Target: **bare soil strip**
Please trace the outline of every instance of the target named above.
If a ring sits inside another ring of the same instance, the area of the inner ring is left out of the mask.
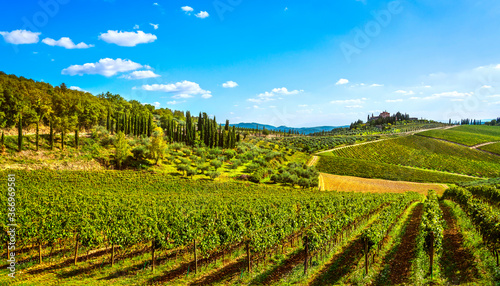
[[[414,191],[423,194],[427,194],[428,190],[433,189],[439,194],[442,194],[449,187],[445,184],[422,183],[399,181],[394,181],[379,179],[372,179],[347,176],[342,176],[323,173],[320,173],[323,183],[322,190],[350,191],[361,192],[368,192],[383,193],[390,192],[403,193],[409,191]]]
[[[474,257],[469,250],[464,247],[463,242],[463,237],[459,230],[451,213],[447,206],[440,205],[441,209],[443,212],[443,217],[447,225],[447,226],[444,230],[443,247],[443,252],[441,264],[444,269],[444,273],[447,277],[449,283],[458,285],[459,284],[468,283],[473,281],[479,276]]]

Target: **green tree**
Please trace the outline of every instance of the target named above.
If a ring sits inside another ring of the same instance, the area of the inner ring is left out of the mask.
[[[166,145],[163,139],[163,131],[161,127],[157,127],[154,132],[150,147],[150,153],[151,157],[155,160],[155,164],[157,165],[160,158],[163,158],[165,151]]]
[[[126,160],[129,155],[131,155],[130,148],[124,133],[120,131],[120,132],[117,133],[115,140],[115,158],[117,166],[120,170],[122,163]]]

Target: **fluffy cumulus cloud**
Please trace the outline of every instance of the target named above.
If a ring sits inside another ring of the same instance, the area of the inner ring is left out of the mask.
[[[201,11],[198,13],[194,15],[197,17],[203,19],[209,17],[209,13],[205,11]]]
[[[184,11],[184,12],[189,13],[193,11],[194,9],[192,7],[188,6],[184,6],[180,8]]]
[[[103,41],[121,46],[129,47],[133,47],[139,44],[148,43],[154,42],[157,38],[157,36],[149,33],[144,33],[143,31],[129,32],[115,31],[109,30],[105,33],[101,33],[99,37]]]
[[[256,103],[262,103],[275,100],[278,99],[283,99],[278,96],[281,95],[294,95],[303,92],[303,90],[293,90],[289,91],[287,88],[283,87],[281,88],[273,88],[271,92],[267,92],[267,91],[258,95],[257,96],[256,98],[252,98],[248,99],[248,101]]]
[[[142,89],[148,91],[159,91],[173,94],[173,98],[177,99],[184,98],[184,99],[193,97],[195,95],[201,95],[201,97],[206,99],[212,97],[211,91],[203,90],[197,83],[188,81],[182,81],[184,82],[179,82],[171,84],[160,84],[146,85],[142,85]]]
[[[159,27],[159,24],[155,24],[151,23],[150,24],[156,31]]]
[[[82,65],[72,65],[67,68],[62,70],[62,74],[74,76],[75,75],[93,74],[97,74],[109,77],[116,75],[118,73],[133,71],[138,69],[143,68],[143,66],[130,60],[123,60],[119,58],[117,59],[105,58],[100,60],[96,63],[86,63]]]
[[[349,83],[349,80],[347,79],[342,78],[340,79],[336,82],[336,85],[343,85]]]
[[[234,88],[238,86],[238,84],[236,82],[232,81],[228,81],[222,84],[224,85],[221,85],[225,88]]]
[[[123,78],[131,80],[143,79],[152,78],[156,78],[161,76],[157,74],[156,75],[153,71],[147,70],[143,70],[139,71],[135,71],[127,75],[124,75],[120,77]]]
[[[63,37],[58,40],[55,40],[50,38],[46,38],[42,40],[42,42],[50,46],[58,46],[63,47],[67,49],[85,49],[90,48],[95,46],[93,45],[89,45],[83,42],[82,42],[78,44],[74,44],[72,40],[68,37]]]
[[[34,44],[39,42],[39,38],[40,32],[33,32],[25,30],[15,30],[11,32],[0,31],[0,35],[2,35],[6,43],[7,42],[8,43],[17,45],[22,44]]]

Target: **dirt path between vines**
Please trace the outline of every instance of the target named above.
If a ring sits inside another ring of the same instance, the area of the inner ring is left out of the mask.
[[[363,243],[360,236],[359,236],[348,245],[344,248],[342,252],[334,256],[329,263],[326,264],[323,269],[320,273],[309,285],[334,285],[345,275],[352,272],[356,268],[357,264],[356,263],[362,258],[363,254]]]
[[[411,266],[411,262],[415,257],[416,238],[418,234],[419,228],[421,221],[423,204],[419,204],[414,210],[409,223],[403,236],[401,244],[399,245],[396,253],[394,257],[390,262],[390,278],[391,284],[396,285],[404,283],[408,283],[408,279],[410,275]]]
[[[449,208],[441,204],[440,207],[443,212],[443,218],[445,221],[447,226],[444,230],[443,245],[443,254],[441,260],[441,267],[443,267],[445,276],[447,277],[449,283],[457,285],[474,281],[479,276],[474,257],[469,250],[464,247],[463,242],[463,237],[458,228]]]

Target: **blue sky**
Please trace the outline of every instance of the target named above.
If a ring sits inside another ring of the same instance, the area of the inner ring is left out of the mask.
[[[402,111],[415,116],[441,120],[467,118],[493,118],[499,116],[500,98],[500,2],[492,0],[394,1],[354,0],[332,1],[286,1],[212,0],[208,1],[43,0],[39,1],[8,1],[0,11],[0,71],[59,85],[63,83],[96,94],[107,91],[120,94],[126,98],[178,110],[203,111],[216,116],[219,121],[250,122],[292,126],[343,125],[384,110],[391,112]]]

